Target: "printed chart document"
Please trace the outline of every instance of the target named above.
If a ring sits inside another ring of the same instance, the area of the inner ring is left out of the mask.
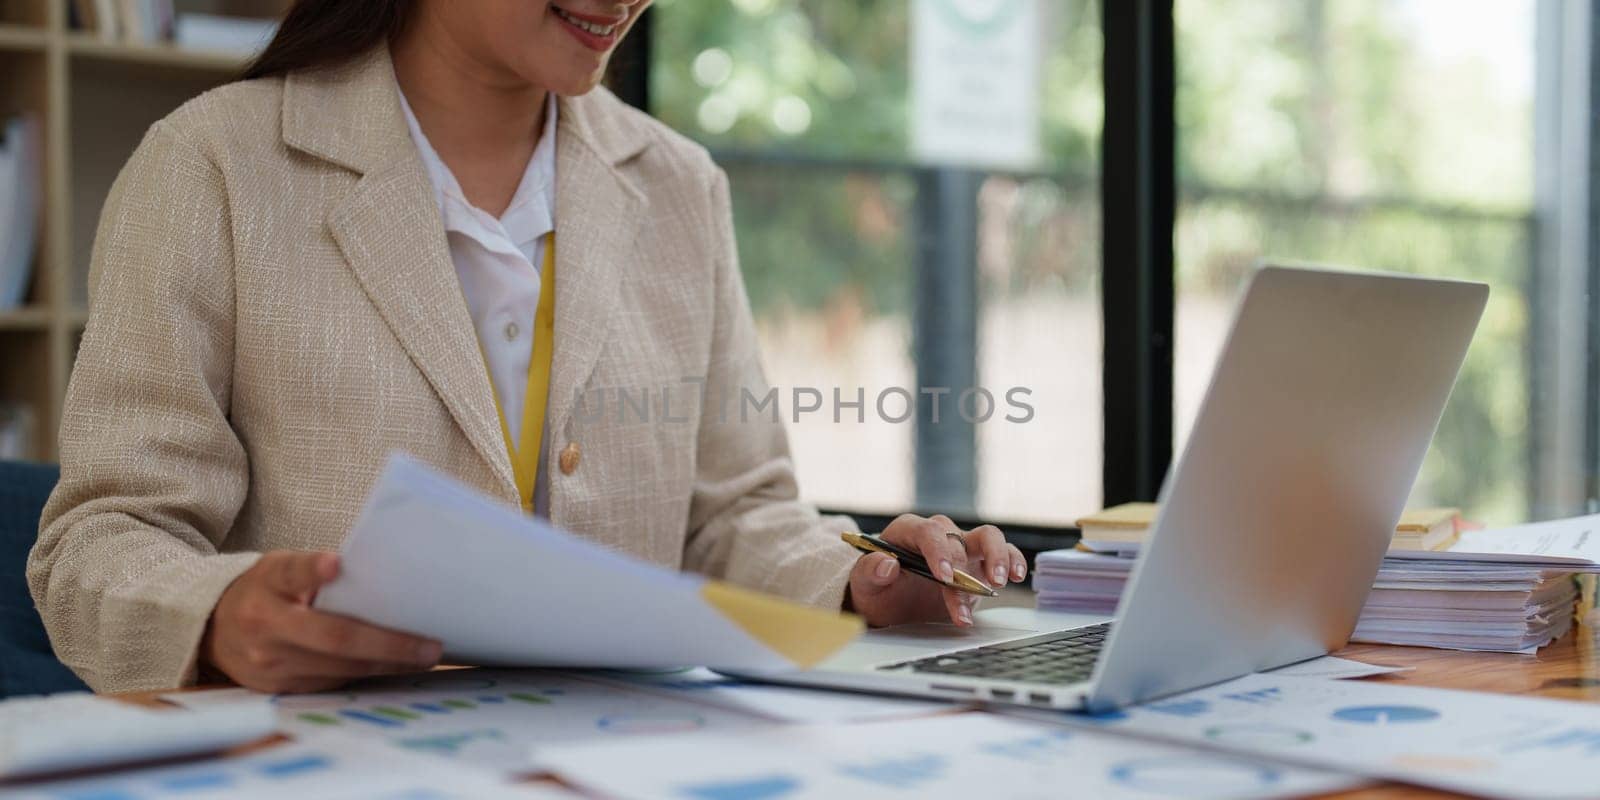
[[[909,717],[947,712],[959,707],[945,703],[750,684],[700,668],[673,671],[568,673],[547,670],[459,669],[369,679],[329,693],[271,696],[237,688],[170,693],[163,698],[191,709],[256,700],[273,708],[278,730],[306,740],[329,736],[360,739],[411,752],[440,756],[510,775],[532,771],[530,754],[549,744],[608,741],[643,734],[708,731],[735,733],[787,723],[835,722]]]
[[[509,784],[487,774],[426,756],[406,756],[359,742],[286,743],[242,756],[158,766],[97,776],[10,787],[5,795],[20,800],[172,800],[281,800],[285,798],[328,800],[554,800],[579,796],[553,788]]]
[[[675,733],[708,730],[739,732],[775,725],[771,720],[738,711],[614,687],[553,671],[465,669],[445,670],[367,680],[330,693],[266,696],[239,689],[175,693],[167,697],[192,708],[253,695],[275,706],[280,731],[305,741],[357,740],[383,746],[392,757],[398,751],[442,757],[511,776],[532,771],[531,754],[546,744],[609,740],[644,734]]]
[[[757,669],[811,666],[851,642],[864,628],[858,617],[810,607],[649,564],[580,539],[475,492],[405,457],[390,460],[342,548],[342,575],[318,594],[316,607],[443,641],[446,663],[510,666],[566,666],[636,668],[692,666]]]
[[[1014,800],[1197,798],[1283,798],[1348,789],[1363,783],[1358,779],[1300,768],[1269,764],[1088,731],[1072,731],[979,713],[963,713],[919,720],[842,725],[787,726],[744,736],[712,734],[641,739],[597,745],[548,748],[539,753],[539,764],[574,785],[609,797],[717,800],[724,798],[781,798],[787,800],[883,797],[928,798],[1010,798]]]
[[[1600,769],[1600,711],[1588,703],[1362,682],[1334,681],[1267,674],[1251,676],[1125,710],[1097,716],[1019,711],[1030,718],[1052,718],[1066,723],[1220,749],[1240,754],[1426,785],[1481,796],[1525,799],[1595,797]]]

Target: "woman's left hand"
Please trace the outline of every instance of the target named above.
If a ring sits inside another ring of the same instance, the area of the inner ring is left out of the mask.
[[[882,552],[861,556],[851,571],[846,607],[865,618],[869,625],[880,626],[947,619],[961,626],[972,625],[972,610],[979,597],[943,587],[934,582],[903,570],[896,559]],[[881,534],[886,541],[921,553],[935,574],[948,580],[952,570],[961,569],[997,588],[1026,577],[1027,563],[1020,550],[1006,542],[1003,533],[991,524],[963,532],[947,517],[938,514],[928,519],[907,513],[895,519]]]

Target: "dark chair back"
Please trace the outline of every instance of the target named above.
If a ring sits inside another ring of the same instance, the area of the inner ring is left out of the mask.
[[[85,684],[55,657],[42,622],[28,589],[25,574],[27,557],[36,539],[42,510],[59,477],[58,468],[52,465],[0,461],[0,698],[21,695],[50,693],[86,689]]]

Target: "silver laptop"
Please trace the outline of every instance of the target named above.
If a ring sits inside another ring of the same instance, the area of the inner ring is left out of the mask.
[[[1323,655],[1347,642],[1384,555],[1485,305],[1488,289],[1484,284],[1377,273],[1269,266],[1256,271],[1244,294],[1186,446],[1169,473],[1161,494],[1161,509],[1113,620],[1065,616],[1061,629],[1025,632],[982,623],[970,629],[928,624],[875,630],[812,670],[740,676],[782,683],[1060,708],[1108,710]]]

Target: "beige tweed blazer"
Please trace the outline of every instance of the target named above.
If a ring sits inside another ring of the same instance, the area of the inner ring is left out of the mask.
[[[109,193],[94,245],[90,318],[66,399],[60,442],[62,478],[46,509],[27,575],[58,656],[98,691],[172,688],[195,680],[198,644],[218,596],[263,550],[337,550],[389,453],[406,452],[511,505],[518,497],[489,382],[426,174],[405,126],[388,52],[381,47],[341,68],[227,85],[193,100],[151,128]],[[726,178],[701,148],[602,91],[560,100],[557,164],[556,330],[545,441],[551,520],[572,532],[642,558],[818,605],[839,607],[855,552],[836,539],[848,520],[826,520],[799,501],[784,430],[769,414],[732,414],[714,398],[766,395],[756,338],[735,251]],[[471,587],[418,587],[417,591],[471,592]]]

